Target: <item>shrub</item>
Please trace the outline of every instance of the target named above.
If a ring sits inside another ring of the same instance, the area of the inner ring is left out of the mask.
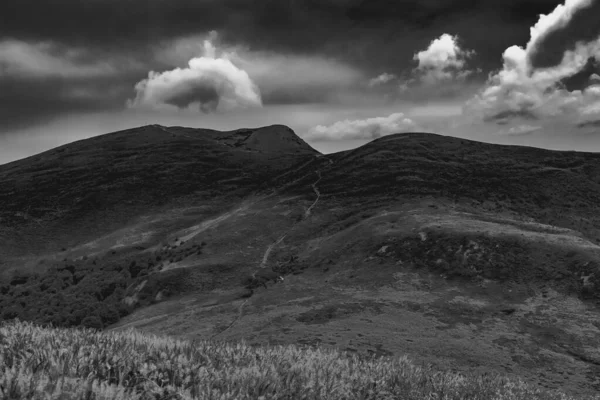
[[[125,290],[133,281],[128,268],[123,269],[123,265],[111,263],[96,267],[91,264],[68,264],[49,267],[46,273],[38,275],[32,275],[28,277],[26,285],[11,286],[3,285],[6,289],[6,293],[0,296],[0,319],[5,320],[17,318],[41,323],[52,323],[57,326],[79,326],[87,316],[94,315],[100,318],[101,325],[107,325],[113,323],[131,311],[127,306],[118,306],[125,296]]]
[[[103,324],[101,318],[96,315],[92,315],[94,316],[88,316],[83,319],[81,323],[82,326],[88,328],[97,329],[101,329],[103,328]]]

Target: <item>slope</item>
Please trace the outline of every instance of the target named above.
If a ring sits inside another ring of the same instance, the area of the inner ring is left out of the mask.
[[[74,239],[89,238],[93,235],[110,232],[131,222],[138,216],[173,208],[172,202],[177,201],[185,205],[200,200],[221,198],[224,205],[228,204],[231,198],[239,199],[257,189],[264,180],[318,153],[303,142],[288,139],[296,136],[286,127],[277,126],[229,132],[194,129],[170,128],[152,125],[105,135],[69,144],[26,159],[0,166],[0,190],[1,253],[14,255],[46,252],[74,245]],[[287,141],[276,147],[260,146],[255,143],[257,137],[265,143],[280,134]],[[248,135],[252,140],[247,145]]]
[[[47,216],[52,234],[70,241],[65,251],[48,250],[40,256],[32,257],[25,246],[10,261],[13,268],[29,265],[39,275],[13,274],[0,288],[0,301],[8,319],[17,316],[65,325],[83,325],[121,329],[130,327],[191,338],[245,339],[251,343],[299,343],[332,346],[359,353],[412,355],[420,360],[460,371],[502,371],[550,388],[562,388],[575,393],[589,393],[600,388],[597,338],[600,333],[600,261],[598,207],[600,196],[600,154],[561,152],[514,146],[498,146],[424,133],[399,134],[381,138],[357,149],[324,156],[313,151],[282,127],[224,132],[145,126],[161,147],[171,151],[171,163],[189,159],[158,184],[162,200],[143,202],[135,198],[131,208],[120,203],[154,191],[146,186],[113,185],[101,199],[104,214],[73,205],[66,213]],[[155,150],[135,176],[148,176],[147,182],[155,182],[165,168]],[[31,171],[32,159],[8,166],[25,178],[15,181],[36,197],[24,171]],[[23,224],[16,220],[4,226],[22,237],[31,235],[36,223]],[[48,199],[72,185],[46,185]],[[112,215],[113,225],[96,222],[87,215]],[[19,198],[15,191],[2,197],[17,210]],[[69,182],[100,181],[91,172]],[[35,158],[39,171],[51,171],[52,164]],[[133,162],[121,166],[123,172],[137,171]],[[121,206],[128,218],[114,218]],[[281,132],[281,140],[272,140],[273,130]],[[38,211],[50,201],[40,198]],[[139,141],[129,150],[140,153]],[[196,164],[200,153],[207,166]],[[257,135],[265,132],[268,146]],[[83,142],[92,151],[98,145]],[[76,174],[70,166],[63,173]]]

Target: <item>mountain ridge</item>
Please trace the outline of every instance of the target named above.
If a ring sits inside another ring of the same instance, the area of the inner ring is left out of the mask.
[[[464,371],[503,371],[549,387],[559,387],[582,393],[600,389],[596,339],[600,332],[600,154],[554,151],[522,146],[495,145],[435,134],[415,132],[384,136],[356,149],[322,155],[281,125],[224,132],[152,125],[113,133],[47,152],[42,156],[0,168],[0,215],[0,318],[18,318],[59,325],[122,329],[132,327],[189,338],[245,339],[251,342],[322,344],[357,352],[382,355],[408,352],[427,362]],[[269,140],[280,132],[282,141],[250,139],[257,132]]]

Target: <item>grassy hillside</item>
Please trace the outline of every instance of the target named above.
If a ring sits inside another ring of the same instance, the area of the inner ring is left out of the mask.
[[[168,334],[183,339],[245,341],[249,344],[304,344],[344,350],[359,355],[404,355],[468,375],[499,372],[549,390],[564,390],[579,396],[600,391],[600,219],[600,156],[591,153],[561,152],[514,146],[499,146],[425,133],[392,134],[354,150],[327,155],[316,153],[288,128],[280,126],[224,132],[173,127],[147,126],[71,144],[0,168],[0,204],[0,319],[19,319],[65,327],[81,326],[118,331],[132,326],[150,333]]]
[[[112,400],[125,399],[265,399],[334,399],[477,400],[555,400],[596,399],[600,397],[571,397],[556,391],[546,391],[531,387],[520,381],[507,379],[500,376],[468,376],[436,370],[428,366],[419,366],[405,357],[365,358],[336,351],[288,346],[251,347],[244,343],[235,344],[204,341],[192,342],[141,334],[137,332],[107,333],[85,330],[43,328],[27,323],[14,322],[0,325],[0,393],[5,400],[35,399],[68,400],[83,399]]]
[[[157,125],[150,125],[100,136],[65,145],[28,158],[0,166],[0,249],[4,255],[42,254],[70,247],[82,239],[92,239],[101,234],[111,232],[135,221],[137,217],[151,213],[167,212],[176,207],[217,199],[221,205],[225,206],[244,197],[261,188],[264,182],[297,164],[312,158],[319,153],[302,141],[287,127],[279,126],[223,132],[199,129],[168,128]],[[290,139],[280,141],[278,146],[260,148],[257,144],[275,135]]]
[[[328,155],[333,163],[322,170],[323,176],[320,185],[325,198],[332,197],[348,203],[392,202],[400,196],[432,196],[469,204],[495,212],[510,210],[542,222],[579,231],[595,242],[600,241],[600,221],[597,210],[600,199],[600,154],[579,152],[553,151],[529,147],[487,144],[463,139],[423,133],[407,133],[383,137],[354,150]]]

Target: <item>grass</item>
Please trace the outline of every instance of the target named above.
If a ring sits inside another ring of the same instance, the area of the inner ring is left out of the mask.
[[[108,333],[86,329],[48,328],[24,322],[14,321],[0,326],[0,397],[7,400],[20,399],[242,399],[357,399],[455,400],[462,399],[499,400],[576,399],[555,391],[550,392],[498,376],[467,376],[418,366],[405,357],[383,358],[366,358],[331,350],[293,346],[271,346],[253,347],[246,344],[203,341],[181,341],[170,338],[147,335],[134,331]]]

